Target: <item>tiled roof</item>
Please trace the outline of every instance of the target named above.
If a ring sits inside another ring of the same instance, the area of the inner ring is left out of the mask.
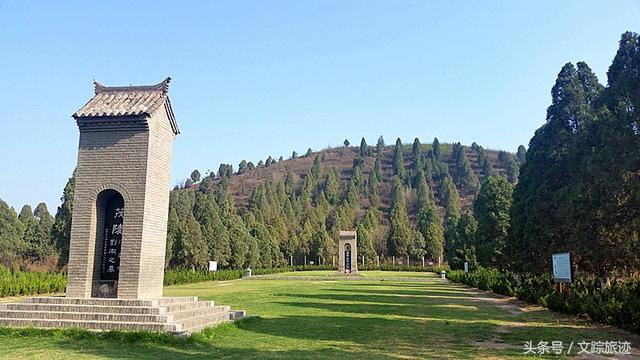
[[[167,98],[168,85],[171,78],[167,78],[162,82],[158,84],[149,86],[136,86],[106,87],[95,81],[95,96],[72,116],[76,118],[83,117],[132,116],[145,114],[149,115],[158,108],[163,105]]]
[[[175,133],[179,133],[167,94],[168,90],[168,86],[171,78],[167,77],[164,81],[154,85],[142,86],[130,86],[108,87],[94,81],[95,89],[95,96],[73,115],[74,118],[112,117],[150,115],[156,110],[163,106],[166,108]]]

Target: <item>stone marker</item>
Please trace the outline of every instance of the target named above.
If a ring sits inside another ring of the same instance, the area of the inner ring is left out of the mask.
[[[23,299],[21,303],[0,305],[0,325],[10,326],[61,327],[80,327],[98,330],[123,329],[182,332],[189,332],[211,324],[244,316],[244,311],[232,311],[227,306],[215,306],[212,301],[203,302],[194,297],[162,298],[172,151],[173,140],[179,131],[168,96],[169,77],[156,85],[107,87],[95,82],[95,96],[74,114],[80,133],[74,200],[66,297],[44,297]]]
[[[338,273],[351,274],[358,274],[357,265],[357,231],[340,231],[339,236],[339,243],[338,250],[339,254],[338,269]]]

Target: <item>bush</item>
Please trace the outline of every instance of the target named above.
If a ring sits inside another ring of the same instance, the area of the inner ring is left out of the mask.
[[[587,316],[594,321],[613,325],[629,329],[640,334],[640,278],[631,279],[624,281],[617,281],[608,286],[603,286],[599,279],[577,279],[572,283],[570,293],[565,292],[561,295],[557,290],[551,275],[541,276],[534,276],[481,268],[469,273],[458,270],[449,271],[448,277],[451,281],[461,283],[481,289],[509,296],[514,296],[527,302],[540,304],[552,310],[575,315]]]
[[[386,265],[384,264],[379,266],[371,265],[359,266],[358,269],[360,271],[368,271],[372,270],[387,271],[398,271],[421,272],[439,272],[442,270],[449,270],[445,267],[429,266],[424,267],[419,265]]]
[[[244,273],[244,270],[220,270],[215,272],[211,272],[204,270],[199,270],[179,269],[177,270],[166,270],[164,276],[164,285],[176,285],[193,283],[207,281],[222,281],[238,279],[242,277]]]
[[[64,292],[66,288],[66,275],[58,272],[31,272],[8,269],[0,266],[0,297],[25,295],[29,295],[53,293],[57,293]]]

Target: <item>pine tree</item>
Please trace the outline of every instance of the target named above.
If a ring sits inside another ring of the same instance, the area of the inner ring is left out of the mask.
[[[343,143],[344,147],[348,148],[350,145],[350,143],[348,139],[345,139]]]
[[[203,239],[202,234],[200,230],[200,226],[191,213],[184,221],[180,228],[176,237],[176,241],[174,245],[174,257],[177,266],[186,268],[195,269],[204,268],[208,259],[208,253],[206,244]]]
[[[394,154],[394,174],[400,179],[404,181],[405,177],[405,172],[403,156],[403,149],[401,140],[398,138],[395,145]]]
[[[396,177],[394,183],[392,203],[390,214],[390,228],[387,243],[389,254],[395,256],[404,256],[408,255],[410,249],[412,237],[412,233],[406,209],[404,193],[404,188],[398,176]]]
[[[432,144],[432,153],[435,160],[440,160],[441,154],[440,144],[437,138],[438,137],[435,137]]]
[[[453,145],[452,156],[455,162],[455,174],[454,180],[465,192],[476,192],[479,186],[479,181],[472,169],[469,161],[465,153],[464,148],[459,142]]]
[[[24,244],[21,238],[23,234],[23,226],[14,209],[8,206],[8,204],[0,199],[0,263],[8,264],[20,256],[24,249]]]
[[[381,135],[378,139],[376,145],[376,149],[378,154],[381,153],[385,146],[386,146],[383,136]]]
[[[416,137],[414,140],[412,147],[412,155],[415,161],[422,156],[421,149],[421,145],[419,139]]]
[[[199,224],[203,239],[206,244],[210,260],[217,261],[220,266],[224,267],[229,265],[229,260],[231,253],[229,234],[220,217],[220,210],[214,198],[214,194],[202,195],[197,196],[193,211],[195,217]]]
[[[371,156],[371,148],[368,146],[364,137],[362,137],[360,145],[359,153],[360,157],[364,157]]]
[[[22,225],[21,242],[25,247],[27,252],[26,254],[28,258],[35,259],[35,254],[31,253],[31,250],[35,247],[36,237],[36,232],[37,222],[33,214],[32,209],[30,205],[24,205],[18,215],[18,219]]]
[[[324,186],[324,190],[326,197],[330,204],[335,205],[337,204],[340,198],[340,190],[338,180],[338,174],[336,168],[332,168],[327,175]]]
[[[68,262],[71,227],[73,208],[73,202],[75,183],[75,171],[65,186],[61,200],[62,204],[58,207],[53,227],[51,233],[54,242],[59,254],[58,264],[63,265]]]
[[[177,253],[176,249],[178,240],[178,237],[181,232],[181,224],[179,219],[175,208],[170,208],[169,213],[167,227],[166,251],[165,256],[165,267],[172,267],[177,265],[178,259],[173,256]]]
[[[496,266],[503,269],[505,263],[505,249],[509,232],[510,211],[512,202],[512,197],[513,187],[507,180],[500,176],[490,176],[485,179],[474,203],[474,217],[478,223],[476,237],[477,244],[476,246],[478,261],[482,266]]]
[[[570,251],[574,249],[567,241],[570,237],[566,224],[566,215],[559,205],[567,204],[566,191],[571,180],[567,176],[568,172],[570,147],[575,143],[577,131],[592,112],[586,102],[585,93],[572,63],[567,63],[561,70],[552,91],[552,103],[547,112],[547,123],[536,131],[529,144],[529,148],[526,154],[526,161],[522,166],[518,182],[514,191],[511,221],[512,234],[509,238],[509,249],[510,257],[516,270],[525,270],[537,272],[546,272],[550,265],[551,251]]]
[[[446,250],[446,258],[447,256],[449,266],[453,269],[464,269],[464,262],[469,262],[469,269],[475,269],[478,265],[476,254],[476,242],[477,222],[471,214],[465,212],[460,218],[456,225],[455,229],[451,231],[451,235],[447,244]]]
[[[519,165],[514,155],[510,153],[503,151],[499,151],[498,155],[498,159],[506,172],[507,178],[511,183],[516,183],[519,175]]]
[[[193,183],[197,183],[200,181],[201,177],[201,176],[200,172],[196,169],[191,173],[190,178],[191,179]]]
[[[444,229],[434,201],[430,194],[429,186],[423,175],[418,184],[418,196],[419,210],[417,218],[417,229],[425,243],[425,251],[427,256],[437,261],[441,261],[443,256],[444,236]]]
[[[322,165],[321,160],[319,155],[317,155],[314,160],[311,170],[311,174],[316,180],[317,181],[319,180],[322,174],[323,168],[322,170]]]
[[[517,157],[520,164],[524,163],[526,159],[526,147],[525,149],[524,145],[519,145],[518,149],[517,150]]]
[[[246,172],[248,170],[247,167],[247,161],[245,160],[243,160],[239,163],[238,168],[238,174],[242,174]]]
[[[45,203],[42,202],[37,205],[34,211],[34,217],[37,222],[32,245],[28,251],[35,260],[44,260],[53,258],[57,256],[55,245],[52,240],[51,231],[54,223],[54,219],[50,214]]]

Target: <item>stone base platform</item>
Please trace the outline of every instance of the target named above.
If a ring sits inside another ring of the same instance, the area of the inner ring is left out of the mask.
[[[110,330],[141,330],[187,334],[220,323],[242,318],[246,313],[242,310],[231,310],[229,306],[214,305],[214,301],[198,301],[198,297],[169,297],[151,300],[137,300],[93,298],[41,297],[24,298],[20,303],[12,303],[0,304],[0,326],[48,328],[80,328],[99,331]]]

